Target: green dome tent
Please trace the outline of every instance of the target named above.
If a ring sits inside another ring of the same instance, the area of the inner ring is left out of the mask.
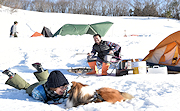
[[[107,32],[112,25],[114,23],[110,22],[99,22],[101,23],[89,24],[91,25],[87,24],[88,25],[84,24],[66,24],[59,29],[53,36],[53,37],[59,35],[63,36],[68,35],[78,35],[89,34],[93,35],[95,34],[99,34],[103,37]]]

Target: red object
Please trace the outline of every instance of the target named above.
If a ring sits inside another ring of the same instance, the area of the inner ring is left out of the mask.
[[[34,37],[43,36],[41,33],[36,32],[30,37]]]

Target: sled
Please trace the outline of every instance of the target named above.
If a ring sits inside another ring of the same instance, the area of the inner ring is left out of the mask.
[[[87,78],[85,77],[96,76],[96,77],[103,76],[119,76],[128,75],[128,71],[134,70],[132,69],[116,69],[116,73],[111,73],[113,72],[106,74],[108,75],[94,74],[85,74],[92,71],[92,69],[90,68],[85,67],[81,67],[79,68],[72,68],[67,70],[68,72],[76,74],[78,77],[76,78],[80,77]]]
[[[85,77],[86,73],[93,71],[91,70],[93,69],[85,67],[82,67],[78,68],[72,68],[67,70],[68,72],[73,73],[79,76],[76,78],[81,77],[85,78],[86,76]]]

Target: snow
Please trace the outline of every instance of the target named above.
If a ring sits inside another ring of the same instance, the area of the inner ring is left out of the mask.
[[[86,60],[86,55],[76,55],[76,53],[86,53],[91,51],[94,42],[91,35],[76,35],[58,36],[54,38],[37,37],[31,38],[30,36],[36,31],[41,33],[43,26],[48,27],[53,34],[62,26],[67,23],[76,24],[89,24],[107,21],[113,22],[114,23],[107,33],[103,40],[108,40],[119,44],[122,48],[122,59],[134,59],[138,58],[143,59],[149,52],[152,49],[161,41],[169,35],[179,30],[180,28],[180,21],[174,19],[170,19],[154,17],[129,17],[125,16],[121,17],[110,17],[72,14],[48,13],[44,13],[22,10],[18,10],[11,14],[8,7],[3,6],[0,10],[0,31],[0,42],[1,40],[0,49],[0,72],[4,71],[6,68],[18,74],[28,82],[32,84],[37,81],[34,75],[32,74],[35,70],[31,64],[37,62],[42,63],[43,67],[51,72],[56,69],[62,71],[69,81],[75,81],[90,85],[91,86],[96,89],[103,87],[107,87],[114,88],[120,91],[130,93],[135,97],[133,100],[124,102],[118,102],[114,104],[105,102],[101,103],[92,103],[68,109],[65,108],[65,104],[55,105],[47,105],[42,102],[35,100],[26,93],[25,90],[18,90],[5,84],[5,83],[8,78],[5,74],[0,73],[0,111],[9,111],[29,111],[33,110],[46,111],[66,111],[105,111],[109,110],[118,111],[122,110],[125,111],[167,111],[171,110],[176,111],[180,110],[180,80],[180,74],[132,74],[125,76],[115,76],[117,77],[110,76],[96,77],[94,76],[85,78],[79,77],[75,74],[66,71],[72,67],[88,67]],[[19,23],[17,29],[19,33],[17,38],[9,38],[9,31],[12,24],[16,19]],[[130,36],[134,34],[140,36]],[[125,33],[128,37],[124,37]]]

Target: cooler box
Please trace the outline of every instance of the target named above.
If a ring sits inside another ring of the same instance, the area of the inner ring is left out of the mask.
[[[153,66],[153,68],[148,68],[148,74],[168,74],[168,71],[166,66],[162,67],[157,66]]]

